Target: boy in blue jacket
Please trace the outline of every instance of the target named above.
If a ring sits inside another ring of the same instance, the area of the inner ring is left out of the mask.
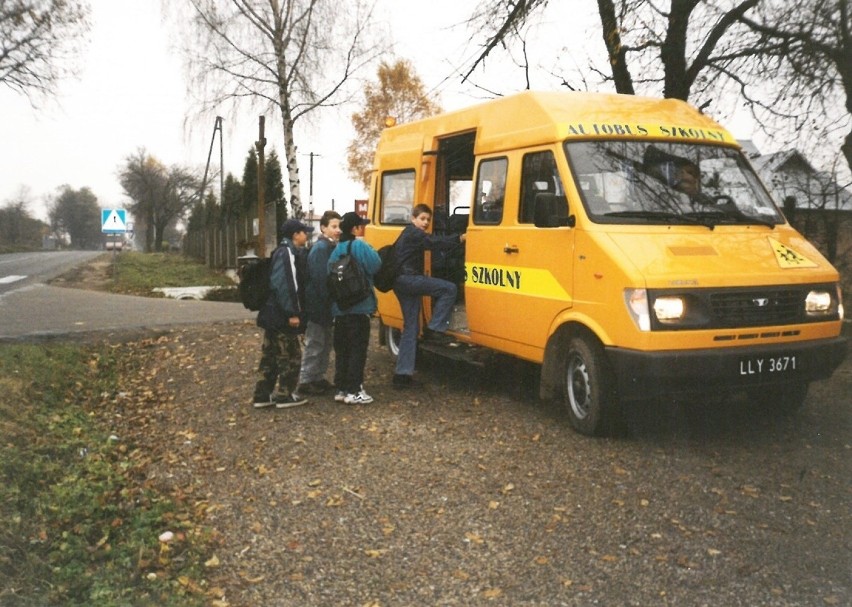
[[[340,226],[341,217],[336,211],[325,211],[320,220],[320,236],[310,249],[307,259],[307,283],[305,291],[305,306],[307,321],[298,390],[299,395],[325,393],[333,387],[325,378],[329,363],[332,349],[333,329],[332,303],[327,289],[328,260],[338,241],[341,233]]]
[[[370,403],[374,400],[363,388],[364,371],[369,343],[371,315],[377,310],[377,300],[374,291],[371,287],[368,297],[342,311],[336,303],[332,303],[332,313],[334,317],[335,384],[336,388],[335,401],[353,405]],[[381,260],[374,248],[363,240],[364,226],[370,222],[354,212],[348,212],[343,215],[340,225],[341,229],[340,241],[329,258],[329,267],[343,255],[350,254],[357,262],[363,270],[372,288],[374,276],[381,266]]]
[[[289,219],[281,227],[282,238],[273,255],[270,276],[270,296],[257,316],[257,325],[264,329],[261,360],[258,369],[261,377],[256,384],[254,399],[254,408],[265,408],[273,405],[277,408],[286,408],[306,404],[308,400],[296,394],[301,362],[301,347],[299,335],[305,331],[304,312],[304,283],[306,274],[304,248],[312,228],[295,219]],[[271,396],[277,382],[279,393]]]

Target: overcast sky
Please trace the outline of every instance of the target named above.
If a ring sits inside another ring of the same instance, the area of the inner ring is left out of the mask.
[[[34,110],[27,99],[0,86],[0,206],[27,187],[33,201],[28,210],[38,218],[46,218],[44,200],[65,183],[76,189],[90,186],[102,208],[123,208],[127,204],[116,175],[125,158],[141,147],[167,165],[176,164],[204,169],[216,116],[211,114],[208,124],[184,125],[187,108],[182,62],[161,19],[160,0],[92,0],[92,30],[81,77],[63,84],[58,99]],[[396,55],[410,60],[428,89],[436,91],[445,110],[475,103],[477,94],[452,74],[474,50],[468,43],[472,35],[463,27],[453,27],[471,15],[477,0],[378,0],[377,16],[393,36]],[[331,207],[332,198],[338,210],[351,210],[354,199],[364,195],[359,186],[346,179],[345,150],[352,136],[350,117],[356,106],[339,111],[328,110],[316,125],[303,124],[296,130],[304,204],[308,204],[309,152],[319,155],[314,160],[314,207],[319,212]],[[245,157],[258,135],[258,114],[234,115],[223,108],[225,172],[241,177]],[[540,25],[540,35],[599,43],[597,14],[578,15],[578,5],[594,12],[597,3],[587,0],[565,8],[572,14]],[[501,83],[504,94],[524,87],[520,72],[489,58],[488,81]],[[282,127],[271,115],[266,117],[267,155],[273,148],[283,160]],[[532,88],[555,88],[553,79],[540,76],[532,81]],[[735,136],[750,137],[747,125],[732,126]],[[213,157],[218,167],[218,139]],[[363,76],[375,78],[375,69]]]

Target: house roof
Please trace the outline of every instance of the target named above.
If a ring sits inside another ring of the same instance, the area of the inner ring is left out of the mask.
[[[833,197],[835,192],[838,197],[836,203],[829,203],[829,208],[838,208],[845,211],[852,210],[852,193],[838,185],[832,175],[825,172],[817,171],[802,153],[795,149],[790,149],[764,155],[750,156],[750,160],[756,171],[760,174],[767,185],[773,185],[775,175],[804,175],[804,182],[802,177],[793,177],[794,181],[798,179],[802,183],[811,182],[807,187],[811,191],[810,195],[798,196],[797,204],[802,208],[818,208],[829,200],[825,197]],[[776,190],[776,196],[781,197],[782,193]],[[751,148],[756,150],[752,143]],[[741,142],[745,150],[745,144]]]
[[[770,154],[762,155],[751,158],[752,163],[758,171],[766,170],[776,172],[784,168],[789,163],[796,162],[800,163],[807,173],[817,173],[810,163],[798,150],[792,149]]]

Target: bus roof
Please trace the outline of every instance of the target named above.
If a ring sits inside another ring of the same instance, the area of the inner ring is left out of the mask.
[[[738,144],[731,134],[709,117],[683,101],[616,94],[576,92],[542,92],[526,91],[383,130],[379,150],[380,154],[436,150],[438,138],[472,131],[476,132],[475,154],[485,154],[523,147],[561,142],[567,139],[605,139],[620,138]]]

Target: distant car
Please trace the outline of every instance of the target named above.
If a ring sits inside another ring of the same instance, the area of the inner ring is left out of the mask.
[[[105,244],[105,250],[110,251],[120,251],[123,249],[124,245],[123,241],[107,241]]]

